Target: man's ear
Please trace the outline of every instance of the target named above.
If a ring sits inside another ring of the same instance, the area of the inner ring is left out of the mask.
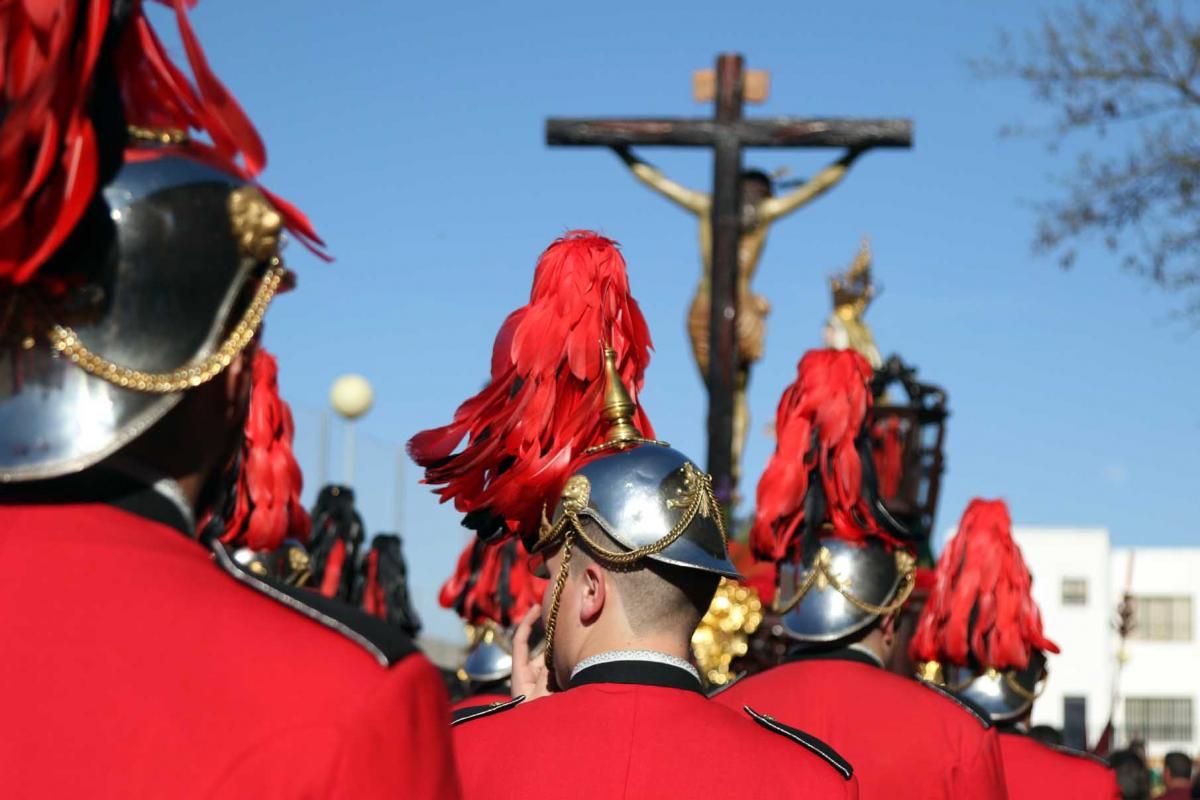
[[[894,644],[896,637],[896,630],[898,619],[898,612],[884,616],[881,620],[879,627],[880,633],[882,634],[884,647],[890,649]]]
[[[594,563],[588,563],[582,570],[579,583],[580,601],[579,606],[580,622],[584,625],[590,625],[598,619],[604,608],[607,598],[607,587],[604,572]]]

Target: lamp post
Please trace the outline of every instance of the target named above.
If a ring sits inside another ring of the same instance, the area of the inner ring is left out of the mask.
[[[887,511],[913,535],[918,564],[917,585],[896,624],[897,645],[888,665],[890,670],[906,677],[913,677],[915,666],[910,660],[908,646],[929,591],[920,576],[929,576],[934,563],[931,542],[944,464],[944,441],[946,420],[949,414],[946,393],[940,387],[917,380],[915,369],[893,354],[875,373],[872,388],[875,400],[871,425],[871,442],[881,498]]]
[[[372,386],[362,375],[348,374],[340,377],[333,383],[330,392],[330,403],[334,410],[344,421],[343,468],[343,481],[345,485],[352,486],[354,477],[355,448],[355,421],[367,413],[372,407],[374,398]]]
[[[875,373],[872,388],[876,401],[873,411],[871,434],[881,498],[888,511],[907,528],[917,541],[922,565],[932,566],[930,547],[944,464],[943,451],[946,419],[949,415],[946,394],[940,387],[918,381],[915,369],[893,354]],[[897,387],[903,391],[903,399],[888,391]]]

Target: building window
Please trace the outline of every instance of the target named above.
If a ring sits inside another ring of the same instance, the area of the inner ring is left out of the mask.
[[[1086,728],[1086,697],[1072,696],[1063,696],[1063,742],[1066,746],[1079,750],[1086,750],[1088,746]]]
[[[1075,605],[1087,605],[1087,600],[1088,586],[1086,578],[1066,577],[1062,579],[1061,596],[1061,601],[1064,606]]]
[[[1154,641],[1191,641],[1193,637],[1192,606],[1192,598],[1188,596],[1137,596],[1133,598],[1134,622],[1133,629],[1130,635],[1131,639]]]
[[[1124,734],[1125,741],[1191,742],[1193,738],[1193,700],[1189,698],[1145,698],[1129,697],[1125,699]]]

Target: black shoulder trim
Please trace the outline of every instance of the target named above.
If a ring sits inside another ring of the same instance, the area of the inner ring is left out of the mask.
[[[710,699],[719,695],[739,682],[749,674],[748,671],[743,671],[730,680],[723,684],[712,689],[705,694]]]
[[[806,748],[823,759],[842,775],[843,779],[849,781],[853,775],[853,766],[825,742],[811,735],[780,722],[771,716],[760,714],[747,705],[743,708],[755,721],[772,731],[784,736]]]
[[[986,730],[993,727],[992,721],[987,711],[977,704],[970,700],[959,696],[939,685],[930,681],[918,680],[919,683],[943,696],[955,703],[974,717]]]
[[[1093,753],[1079,750],[1062,745],[1053,744],[1044,742],[1038,742],[1059,753],[1093,762],[1106,768],[1111,769],[1111,767],[1107,760]]]
[[[506,702],[496,702],[491,704],[461,708],[452,713],[451,727],[476,719],[496,714],[515,707],[526,699],[524,695],[519,695]]]
[[[400,629],[344,603],[325,597],[317,592],[287,585],[268,577],[256,575],[236,562],[221,543],[213,541],[210,547],[217,565],[242,584],[263,594],[308,618],[342,635],[368,651],[384,668],[390,667],[419,650],[414,642]]]

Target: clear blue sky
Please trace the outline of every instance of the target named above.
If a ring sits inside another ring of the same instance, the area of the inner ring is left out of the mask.
[[[683,319],[700,267],[693,219],[639,187],[607,151],[545,148],[541,124],[546,115],[697,115],[709,113],[690,99],[690,74],[723,50],[738,50],[773,75],[771,97],[754,114],[909,116],[915,121],[916,149],[867,153],[840,188],[773,230],[755,288],[773,302],[766,356],[752,380],[753,429],[745,469],[754,478],[773,447],[764,430],[803,350],[816,345],[829,304],[826,276],[848,264],[863,234],[872,236],[882,295],[868,315],[884,353],[898,352],[948,390],[952,409],[939,529],[950,527],[974,494],[1005,497],[1018,524],[1106,525],[1120,545],[1179,545],[1197,542],[1196,457],[1200,450],[1196,337],[1170,318],[1172,300],[1127,274],[1105,253],[1089,250],[1070,274],[1031,254],[1032,200],[1045,196],[1067,162],[1033,141],[1001,140],[996,132],[1003,123],[1043,114],[1020,85],[977,82],[965,60],[988,49],[1001,27],[1020,28],[1037,19],[1038,4],[717,2],[573,3],[209,2],[192,13],[212,62],[253,115],[271,148],[266,183],[307,210],[339,260],[325,266],[293,246],[288,259],[301,276],[300,290],[275,302],[265,340],[281,359],[281,383],[299,418],[298,446],[312,493],[318,479],[318,413],[337,374],[361,371],[377,387],[377,407],[362,423],[357,476],[363,512],[371,530],[394,528],[396,449],[414,430],[443,422],[484,380],[492,337],[506,313],[525,302],[538,252],[567,228],[594,227],[620,241],[657,345],[643,400],[663,438],[702,459],[705,400],[687,347]],[[436,591],[465,539],[452,508],[438,506],[407,470],[401,518],[418,604],[432,633],[453,634],[456,618],[436,608]],[[653,149],[642,153],[688,185],[706,187],[711,161],[703,151]],[[747,164],[806,175],[838,153],[757,151]],[[335,437],[332,476],[341,472]]]

